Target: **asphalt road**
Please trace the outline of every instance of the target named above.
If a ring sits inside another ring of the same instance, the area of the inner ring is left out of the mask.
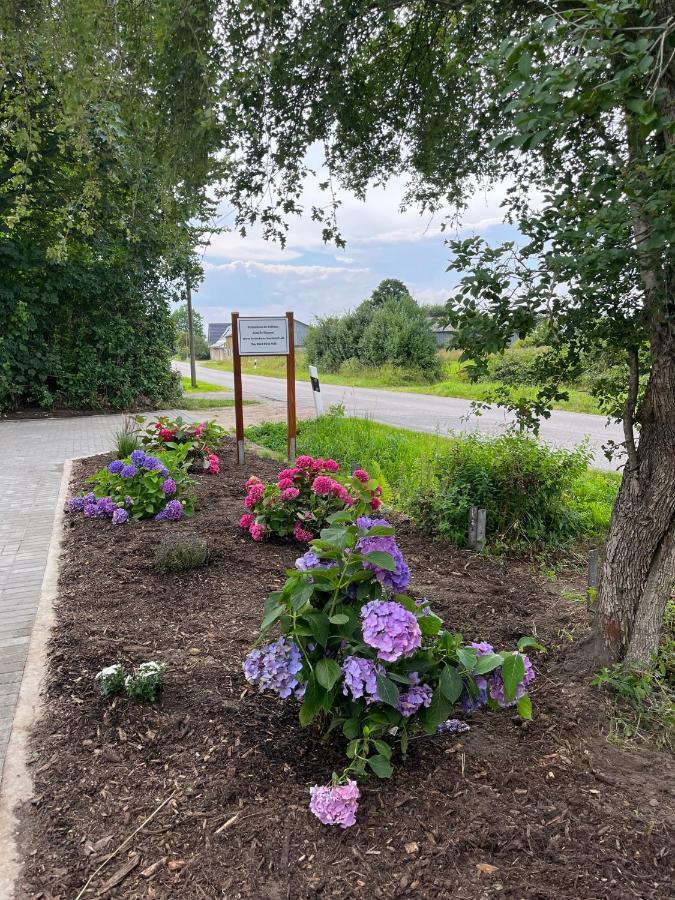
[[[321,390],[325,409],[334,404],[343,403],[347,414],[417,431],[445,434],[451,431],[478,431],[496,435],[507,427],[512,418],[495,406],[478,417],[471,415],[470,401],[457,398],[447,398],[423,394],[325,384]],[[594,467],[606,470],[616,469],[621,461],[608,462],[602,451],[602,445],[611,439],[619,443],[624,439],[620,425],[606,423],[606,419],[601,416],[554,410],[549,419],[541,423],[541,438],[552,446],[572,448],[587,439],[594,454]],[[268,400],[285,401],[286,392],[284,379],[259,376],[243,375],[242,380],[245,399],[263,398]],[[233,388],[233,375],[225,371],[197,366],[197,376],[201,380],[229,388]],[[297,381],[295,386],[298,406],[312,406],[313,401],[310,383]],[[173,363],[182,374],[189,375],[189,365],[185,363]]]

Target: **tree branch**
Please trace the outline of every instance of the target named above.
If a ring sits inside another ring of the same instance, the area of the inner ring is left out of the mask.
[[[628,351],[629,367],[629,385],[623,415],[623,428],[626,448],[628,456],[628,464],[631,471],[638,470],[638,461],[634,430],[635,416],[639,387],[639,361],[637,349],[631,347]]]

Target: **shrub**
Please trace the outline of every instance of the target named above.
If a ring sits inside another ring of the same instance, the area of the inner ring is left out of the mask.
[[[240,520],[241,527],[249,531],[254,540],[262,540],[270,534],[282,537],[293,537],[300,542],[306,542],[317,536],[331,514],[348,509],[361,513],[379,508],[381,489],[364,470],[358,469],[350,476],[340,475],[338,463],[333,460],[316,459],[306,455],[297,457],[295,466],[281,471],[276,482],[265,485],[254,475],[246,483],[248,493],[244,502],[247,511]]]
[[[205,565],[209,557],[209,549],[206,542],[196,539],[192,539],[165,544],[156,551],[153,566],[159,573],[164,574],[182,572]]]
[[[535,676],[530,660],[520,652],[536,642],[522,638],[515,652],[496,652],[489,643],[466,643],[461,635],[446,631],[426,600],[416,600],[405,593],[410,581],[410,573],[395,540],[394,530],[386,520],[357,517],[348,511],[331,516],[329,525],[296,562],[296,571],[290,574],[282,590],[269,594],[261,626],[261,642],[276,623],[282,632],[278,638],[251,651],[244,664],[244,677],[262,691],[271,691],[283,699],[293,697],[303,701],[298,715],[302,726],[318,723],[327,739],[339,729],[347,741],[347,767],[326,786],[311,788],[310,810],[325,824],[354,825],[359,793],[356,781],[370,772],[383,779],[392,775],[393,745],[397,744],[404,760],[411,735],[453,730],[458,723],[442,728],[456,705],[468,712],[480,707],[516,707],[520,716],[531,719],[531,704],[526,688]]]
[[[179,520],[185,515],[191,515],[194,507],[194,497],[190,489],[192,482],[186,473],[186,461],[188,446],[156,456],[147,455],[143,450],[137,449],[125,460],[116,459],[86,480],[93,485],[93,490],[72,498],[67,505],[70,512],[82,512],[87,518],[110,518],[115,525],[122,525],[130,519],[137,520],[153,517],[157,520]]]
[[[155,451],[175,450],[179,448],[187,448],[187,459],[192,471],[219,474],[220,460],[212,448],[225,436],[226,430],[212,420],[196,423],[185,422],[180,416],[173,420],[167,417],[161,417],[146,427],[141,438],[143,445]],[[144,424],[145,418],[140,416],[135,420],[140,424]]]
[[[490,358],[488,363],[486,379],[490,381],[497,381],[510,386],[531,385],[537,386],[542,383],[541,362],[551,348],[547,347],[533,347],[516,345],[507,349],[501,354]]]
[[[124,683],[125,689],[129,698],[153,702],[163,686],[163,675],[166,665],[153,661],[149,661],[139,665],[132,674],[127,676]]]
[[[493,439],[476,435],[459,435],[441,451],[419,461],[406,502],[415,519],[424,527],[453,541],[461,546],[466,545],[469,510],[471,506],[487,509],[487,536],[490,543],[522,549],[533,544],[555,545],[579,536],[585,529],[584,517],[573,505],[571,496],[575,480],[588,466],[588,453],[584,450],[554,450],[530,437],[508,433]]]
[[[116,431],[114,435],[115,445],[115,450],[118,458],[124,459],[130,456],[133,451],[139,448],[141,443],[138,428],[133,418],[125,417],[122,427]]]

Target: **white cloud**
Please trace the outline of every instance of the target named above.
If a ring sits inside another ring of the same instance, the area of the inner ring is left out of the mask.
[[[226,263],[220,264],[205,262],[204,267],[205,271],[242,271],[249,274],[261,273],[278,276],[289,276],[305,280],[325,280],[331,278],[349,278],[368,273],[369,268],[349,268],[314,265],[294,265],[282,263],[268,263],[250,260],[238,259]]]

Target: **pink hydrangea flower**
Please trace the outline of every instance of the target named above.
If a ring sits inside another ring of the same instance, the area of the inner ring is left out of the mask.
[[[310,790],[310,810],[324,825],[338,825],[344,829],[355,825],[360,793],[356,781],[350,779],[343,785],[313,786]]]
[[[301,522],[296,522],[294,528],[294,536],[298,541],[303,542],[308,542],[312,540],[314,536],[311,532],[303,528]]]
[[[365,484],[369,481],[369,475],[365,470],[361,469],[356,469],[353,473],[353,477],[354,477],[361,482]]]
[[[373,511],[378,510],[382,505],[382,501],[377,497],[373,497],[370,502],[370,506]]]
[[[249,532],[254,541],[262,541],[265,536],[266,530],[264,526],[257,523],[253,523],[249,528]]]
[[[329,476],[317,476],[312,483],[312,491],[317,494],[322,495],[328,495],[331,491],[335,483]]]
[[[338,472],[340,467],[336,461],[332,459],[328,459],[323,461],[323,469],[327,471],[334,472]]]
[[[246,482],[246,488],[249,489],[255,484],[257,484],[261,483],[259,478],[255,476],[251,476]]]
[[[293,487],[293,480],[290,478],[283,478],[278,481],[277,487],[282,491],[288,488]]]
[[[264,493],[264,485],[261,483],[254,483],[249,489],[247,500],[250,497],[254,503],[258,503],[262,498]]]
[[[252,514],[248,513],[242,516],[239,523],[241,527],[245,529],[249,529],[256,517]]]
[[[314,463],[313,457],[306,455],[302,455],[296,458],[295,464],[297,469],[301,469],[308,468],[312,467]]]
[[[299,496],[300,492],[297,488],[293,487],[288,487],[283,491],[281,495],[281,499],[286,502],[296,499]]]
[[[208,472],[215,475],[219,474],[220,468],[220,461],[218,455],[211,453],[208,458],[209,461]]]

